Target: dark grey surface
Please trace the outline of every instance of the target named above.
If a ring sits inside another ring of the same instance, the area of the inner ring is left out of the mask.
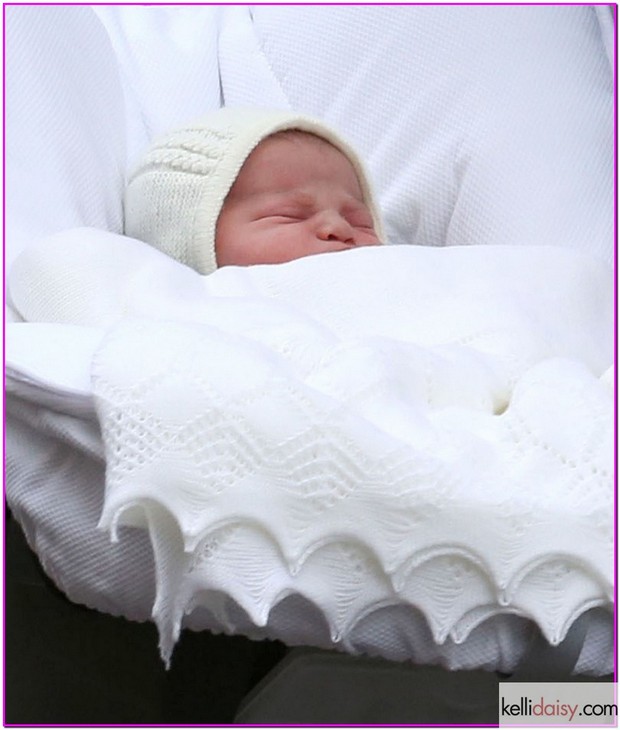
[[[498,678],[496,674],[482,671],[463,671],[451,672],[435,666],[418,666],[360,657],[355,657],[309,649],[293,650],[244,701],[236,717],[237,722],[251,725],[266,724],[393,724],[492,724],[498,722]]]
[[[255,642],[245,638],[214,635],[207,632],[184,632],[174,654],[171,668],[167,673],[158,654],[157,633],[154,625],[134,623],[73,604],[47,579],[26,543],[19,524],[7,517],[5,540],[5,724],[185,724],[224,724],[232,722],[241,700],[286,653],[286,647],[278,642]]]
[[[521,667],[511,677],[481,670],[471,671],[449,671],[438,666],[418,666],[408,663],[398,663],[364,657],[356,657],[308,648],[292,650],[244,699],[235,718],[236,722],[250,725],[271,724],[380,724],[435,724],[439,726],[466,724],[476,726],[497,723],[499,718],[499,682],[611,682],[613,677],[572,676],[571,672],[580,652],[587,624],[587,616],[583,616],[574,625],[563,644],[552,648],[539,634],[534,637]]]
[[[612,681],[613,677],[573,677],[569,676],[582,644],[587,616],[577,621],[563,645],[551,647],[536,637],[520,669],[510,678],[487,672],[451,672],[438,667],[422,667],[311,649],[288,650],[282,643],[185,631],[175,650],[170,671],[165,670],[158,653],[155,625],[133,623],[72,604],[45,577],[18,524],[9,518],[5,537],[6,595],[5,634],[5,724],[92,724],[115,725],[140,724],[290,724],[497,723],[498,681]]]

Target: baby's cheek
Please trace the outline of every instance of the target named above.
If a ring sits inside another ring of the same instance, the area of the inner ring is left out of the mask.
[[[272,241],[272,254],[277,261],[282,263],[294,260],[318,252],[319,241],[311,233],[307,225],[302,222],[282,225]]]

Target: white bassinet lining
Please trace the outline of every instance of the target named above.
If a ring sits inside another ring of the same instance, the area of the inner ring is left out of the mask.
[[[391,8],[389,15],[380,9],[314,8],[159,8],[11,8],[7,15],[7,263],[35,237],[81,224],[116,231],[120,230],[120,199],[125,171],[151,136],[221,103],[270,103],[320,115],[353,141],[369,159],[393,241],[434,245],[449,243],[548,243],[550,238],[611,261],[613,234],[612,168],[608,151],[612,136],[612,82],[594,12],[589,8]],[[130,597],[137,591],[146,601],[154,592],[147,567],[142,581],[127,573],[112,588],[106,575],[90,583],[67,566],[96,565],[97,552],[78,559],[68,535],[83,545],[95,504],[100,506],[101,450],[96,427],[88,418],[88,398],[61,415],[57,398],[67,403],[66,375],[49,390],[50,381],[22,382],[26,368],[16,357],[19,398],[9,398],[7,433],[13,454],[7,495],[46,568],[73,600],[141,620],[149,617]],[[398,639],[376,618],[402,609],[382,608],[364,618],[348,639],[353,652],[362,645],[399,659],[405,655],[454,667],[482,665],[509,671],[532,629],[522,618],[506,615],[481,623],[463,644],[436,645],[425,626],[408,614],[402,625],[413,624]],[[197,612],[187,621],[195,626],[277,636],[280,631],[294,643],[327,642],[325,624],[309,609],[297,635],[294,622],[301,603],[294,596],[272,611],[274,623],[260,629],[228,598],[216,618]],[[72,476],[89,475],[89,518],[66,522],[66,504],[77,498],[78,484]],[[24,454],[10,434],[25,435],[40,448],[42,470],[37,475],[15,455]],[[61,443],[66,480],[55,497],[49,454]],[[88,54],[76,59],[71,37],[88,38]],[[60,330],[50,336],[30,332],[37,348],[62,335]],[[145,567],[147,544],[131,530]],[[538,59],[543,47],[548,66],[528,65],[522,58]],[[344,32],[351,50],[344,58],[336,41]],[[500,88],[512,90],[497,107],[491,100]],[[580,182],[558,195],[559,178]],[[359,64],[358,42],[373,64]],[[602,651],[597,669],[610,666],[610,655]],[[595,626],[607,625],[608,614],[598,612]],[[532,124],[524,117],[535,107],[540,117]],[[378,635],[391,635],[391,649],[381,645]],[[251,52],[256,63],[237,63]],[[420,55],[403,65],[403,53]],[[360,624],[374,628],[361,636]],[[368,107],[368,97],[384,100]],[[543,72],[550,84],[539,83]],[[509,156],[518,148],[518,161]]]

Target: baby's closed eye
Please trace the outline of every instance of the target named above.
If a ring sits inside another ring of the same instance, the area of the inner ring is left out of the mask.
[[[262,201],[262,204],[256,207],[252,218],[256,221],[278,224],[284,224],[302,222],[317,216],[338,216],[353,228],[366,232],[374,232],[374,221],[367,207],[359,201],[347,201],[343,204],[326,207],[317,204],[316,200],[306,199],[307,196],[295,195],[292,200],[289,196],[283,199],[280,195],[274,200]]]
[[[345,218],[352,227],[374,229],[374,222],[369,210],[364,206],[356,206],[351,208],[345,208],[342,212],[343,217]]]
[[[349,218],[348,221],[351,226],[355,228],[374,230],[374,223],[371,218],[365,218],[359,219],[353,218]]]
[[[374,233],[374,222],[371,217],[347,217],[347,221],[350,226],[355,229],[362,232],[367,233]]]
[[[275,222],[287,222],[305,220],[313,214],[313,209],[305,205],[299,205],[292,203],[287,203],[279,202],[277,203],[260,207],[256,212],[256,219],[259,220],[271,219]]]
[[[307,219],[307,215],[299,213],[268,213],[257,216],[256,220],[265,221],[269,221],[275,223],[293,223],[302,221]]]

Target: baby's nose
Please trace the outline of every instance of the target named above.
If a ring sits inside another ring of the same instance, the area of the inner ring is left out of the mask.
[[[355,244],[355,230],[344,217],[343,217],[336,211],[324,211],[321,215],[317,223],[317,236],[320,240],[327,241],[336,241],[353,245]]]

